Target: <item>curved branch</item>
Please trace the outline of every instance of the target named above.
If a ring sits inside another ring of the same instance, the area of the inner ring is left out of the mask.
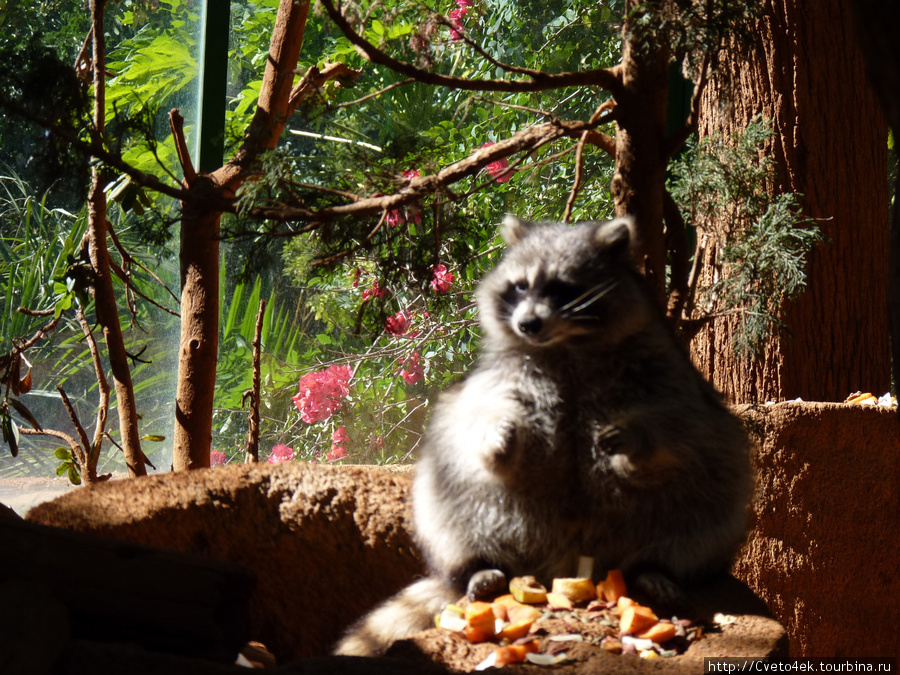
[[[358,34],[331,0],[321,0],[321,4],[339,29],[366,59],[374,63],[385,66],[396,72],[424,83],[462,90],[482,91],[530,92],[577,86],[597,86],[607,90],[615,97],[622,91],[622,85],[619,67],[553,74],[536,71],[531,72],[529,79],[521,80],[471,79],[440,74],[425,70],[390,56]]]
[[[590,122],[556,120],[523,129],[510,137],[486,148],[480,148],[467,157],[444,168],[435,174],[413,178],[395,194],[361,198],[351,203],[318,209],[297,208],[291,207],[279,208],[253,207],[246,210],[249,216],[282,221],[306,221],[327,222],[345,216],[362,216],[390,210],[424,197],[477,172],[490,163],[520,152],[533,150],[560,137],[573,135],[577,138],[593,128]]]

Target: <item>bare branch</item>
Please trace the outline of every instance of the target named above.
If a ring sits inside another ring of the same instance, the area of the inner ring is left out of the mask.
[[[415,78],[407,78],[407,79],[391,84],[378,91],[369,94],[353,101],[337,104],[330,107],[334,110],[346,107],[351,107],[377,97],[393,89],[413,83],[417,81]]]
[[[88,463],[87,454],[91,446],[89,438],[65,392],[61,385],[56,387],[61,397],[62,402],[76,430],[77,435],[80,440],[80,445],[76,442],[72,447],[78,461],[82,467],[83,473],[87,470]]]
[[[520,152],[531,151],[563,136],[573,135],[577,138],[592,128],[589,122],[555,120],[525,128],[510,137],[486,148],[480,148],[467,157],[444,168],[435,174],[413,178],[395,194],[362,198],[350,203],[315,210],[306,208],[280,208],[252,207],[246,210],[247,215],[275,220],[288,221],[328,222],[344,216],[360,216],[389,211],[439,191],[451,184],[476,173],[490,163]]]
[[[312,66],[291,91],[288,100],[288,117],[308,97],[320,89],[327,82],[341,77],[355,79],[361,75],[362,71],[353,69],[341,62],[329,63],[320,71],[316,66]]]
[[[569,223],[576,198],[582,186],[584,169],[584,161],[583,152],[586,141],[590,132],[585,130],[578,142],[576,150],[575,165],[575,175],[572,187],[567,202],[563,220],[564,223]]]
[[[105,430],[108,413],[110,393],[110,388],[104,372],[97,344],[90,326],[84,315],[83,310],[79,307],[76,314],[89,347],[100,394],[96,424],[93,441],[87,448],[89,453],[88,461],[94,472],[96,471],[96,463],[98,458],[102,440]]]
[[[409,63],[393,58],[358,34],[331,0],[321,0],[322,5],[340,30],[365,58],[374,63],[385,66],[405,76],[427,84],[442,86],[463,90],[478,91],[529,92],[576,86],[598,86],[611,92],[614,96],[621,92],[622,86],[619,67],[553,74],[534,71],[527,80],[514,80],[473,79],[444,75],[419,68]]]
[[[198,176],[192,162],[184,134],[184,118],[178,109],[172,109],[169,114],[169,122],[172,133],[178,159],[183,171],[184,177],[184,183],[188,188]]]

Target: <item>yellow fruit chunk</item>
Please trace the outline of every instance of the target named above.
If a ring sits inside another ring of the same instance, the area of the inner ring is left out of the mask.
[[[561,594],[568,598],[571,602],[576,604],[597,598],[597,590],[591,579],[586,578],[557,578],[553,580],[552,591],[555,594]]]
[[[547,594],[547,603],[551,609],[571,610],[574,606],[571,600],[564,595],[552,592]]]
[[[534,576],[526,576],[524,577],[515,577],[510,581],[509,588],[512,595],[518,602],[528,604],[538,604],[546,602],[547,591],[545,587],[538,582]]]
[[[642,632],[648,629],[658,623],[658,618],[653,611],[648,607],[634,604],[624,609],[620,620],[620,629],[623,634],[631,635]]]
[[[599,598],[607,602],[618,602],[619,598],[627,595],[625,582],[621,570],[610,570],[607,575],[606,579],[597,585],[597,594]]]

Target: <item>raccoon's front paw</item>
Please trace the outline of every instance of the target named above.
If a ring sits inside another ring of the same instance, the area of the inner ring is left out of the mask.
[[[514,456],[516,429],[515,424],[511,421],[506,420],[497,424],[486,433],[482,443],[481,452],[482,460],[486,469],[493,473],[504,473],[512,463]]]
[[[475,601],[480,600],[494,596],[503,591],[507,588],[507,580],[505,575],[500,569],[484,569],[473,574],[470,578],[467,588],[467,595],[470,600]]]

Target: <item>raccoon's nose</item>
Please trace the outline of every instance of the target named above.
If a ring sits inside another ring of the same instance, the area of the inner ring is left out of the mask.
[[[524,335],[535,335],[539,333],[543,326],[543,321],[538,317],[531,317],[520,319],[518,323],[518,330]]]

